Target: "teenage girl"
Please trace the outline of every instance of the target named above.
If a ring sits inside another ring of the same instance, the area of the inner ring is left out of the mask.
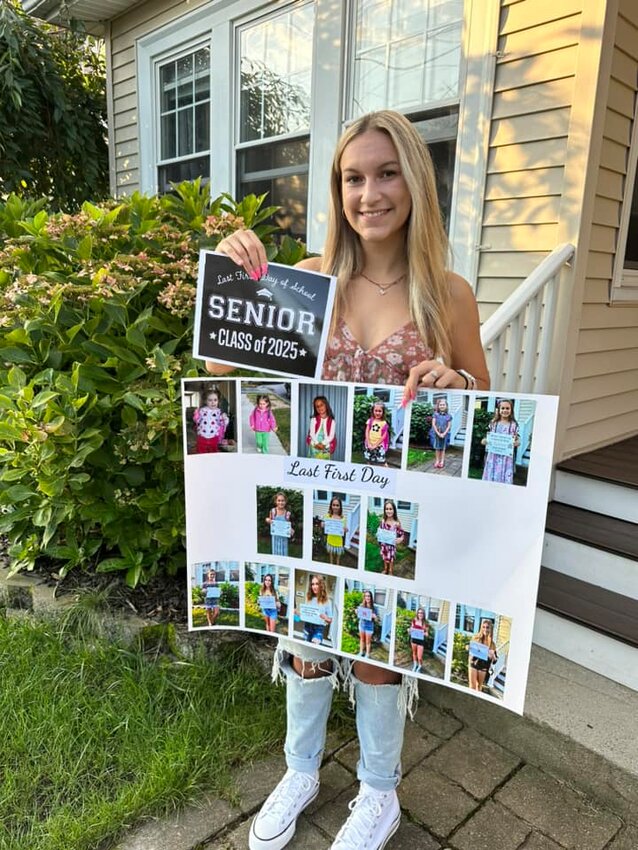
[[[306,595],[306,603],[314,609],[317,617],[322,623],[304,622],[304,639],[308,642],[321,645],[323,639],[325,626],[331,624],[333,617],[332,603],[329,598],[324,577],[319,575],[311,575]]]
[[[482,476],[482,480],[503,483],[512,484],[514,479],[515,463],[514,457],[516,448],[520,445],[519,427],[514,415],[514,405],[511,399],[500,399],[497,404],[493,418],[488,427],[488,433],[508,435],[512,437],[512,456],[487,452]],[[487,445],[487,438],[483,438],[482,444]]]
[[[278,617],[278,613],[281,604],[278,597],[272,574],[269,573],[264,575],[259,594],[260,598],[261,611],[265,619],[266,627],[266,631],[274,633],[276,630],[276,624]]]
[[[269,452],[269,436],[271,432],[276,432],[278,428],[276,420],[271,408],[270,397],[266,394],[262,394],[257,396],[257,402],[250,415],[249,420],[250,429],[254,432],[257,452],[265,454]]]
[[[432,423],[430,431],[430,439],[432,447],[435,451],[435,461],[434,468],[443,468],[445,464],[445,452],[450,440],[450,434],[452,422],[452,418],[448,411],[447,401],[443,398],[439,398],[437,402],[435,410],[432,417]]]
[[[196,434],[196,453],[218,453],[219,445],[223,440],[229,421],[228,415],[221,410],[219,391],[211,390],[206,395],[205,404],[194,412],[193,418]]]
[[[403,542],[405,535],[400,523],[395,502],[387,498],[384,502],[383,514],[379,526],[379,530],[394,532],[395,539],[395,543],[389,543],[379,542],[380,552],[384,567],[383,574],[393,575],[393,571],[396,554],[397,545]]]
[[[286,495],[280,491],[274,497],[273,502],[273,506],[265,520],[270,528],[274,520],[282,520],[290,523],[288,530],[288,536],[271,533],[271,550],[273,555],[288,556],[288,542],[294,538],[294,529],[292,525],[292,517],[291,513],[288,509]]]
[[[408,630],[411,645],[413,665],[412,671],[417,673],[421,672],[425,640],[429,632],[429,626],[425,617],[425,612],[423,608],[419,607],[415,613]]]
[[[475,656],[469,651],[468,671],[469,688],[476,691],[481,692],[485,683],[490,667],[497,659],[496,646],[493,640],[493,623],[489,620],[485,619],[481,621],[479,632],[471,637],[471,642],[483,644],[487,649],[487,659]]]
[[[371,415],[366,423],[364,438],[364,457],[368,462],[378,464],[385,464],[387,451],[389,446],[390,435],[390,431],[385,414],[385,405],[381,402],[376,401],[372,406]]]
[[[360,648],[359,655],[365,657],[370,657],[372,640],[374,629],[374,622],[379,620],[374,603],[372,594],[370,590],[363,590],[363,597],[360,608],[365,609],[371,612],[370,617],[363,616],[360,611],[358,612],[359,622],[359,632]]]
[[[337,289],[334,315],[322,374],[322,380],[394,385],[405,384],[404,403],[414,399],[418,388],[429,390],[489,388],[489,379],[479,333],[478,309],[469,283],[446,268],[449,251],[437,198],[434,167],[428,151],[417,130],[399,113],[385,110],[360,117],[347,127],[337,145],[331,170],[328,230],[323,256],[301,261],[300,268],[337,275]],[[288,770],[253,821],[249,837],[250,850],[281,850],[293,837],[298,814],[317,796],[328,714],[339,662],[296,642],[280,641],[279,661],[287,679],[288,726],[285,749]],[[401,775],[400,759],[406,708],[411,693],[410,678],[361,661],[352,665],[361,758],[357,772],[362,785],[349,815],[330,850],[348,850],[361,845],[364,827],[366,850],[381,850],[399,826],[400,812],[396,791]],[[257,281],[268,271],[266,249],[252,231],[239,231],[222,240],[217,247]],[[223,375],[232,368],[210,363],[208,370]]]
[[[326,533],[326,548],[329,558],[331,564],[339,565],[341,556],[344,551],[344,541],[347,531],[347,527],[346,518],[344,517],[342,500],[338,497],[333,497],[331,500],[329,510],[324,519],[323,525],[325,530],[325,520],[332,520],[341,523],[342,531],[340,534],[330,533]]]
[[[323,396],[316,396],[313,401],[313,412],[311,416],[306,442],[309,449],[309,456],[315,458],[329,460],[336,447],[336,425],[333,413],[327,398]]]

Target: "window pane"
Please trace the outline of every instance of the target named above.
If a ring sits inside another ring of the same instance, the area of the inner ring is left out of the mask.
[[[274,223],[281,229],[282,233],[296,238],[305,239],[306,233],[306,212],[308,188],[308,177],[306,173],[268,179],[248,180],[240,184],[239,193],[240,198],[249,193],[259,194],[267,193],[266,205],[275,205],[281,208],[274,216]]]
[[[458,98],[458,84],[461,53],[461,30],[463,14],[463,0],[356,0],[356,22],[353,55],[353,86],[349,111],[352,118],[378,108],[406,108]]]
[[[178,112],[178,155],[182,156],[190,154],[194,152],[193,137],[193,111],[189,109]]]
[[[193,180],[198,177],[209,178],[210,174],[210,157],[207,155],[165,165],[159,167],[158,172],[158,184],[160,193],[164,193],[172,191],[170,184],[172,182],[181,182],[185,180]]]
[[[176,157],[176,122],[174,112],[161,117],[161,159],[168,159]]]
[[[454,175],[456,144],[456,139],[458,128],[458,113],[455,111],[450,113],[420,120],[414,122],[416,128],[427,143],[434,163],[438,197],[446,230],[449,230],[450,205]]]
[[[633,194],[628,228],[624,267],[631,269],[638,269],[638,178],[636,178],[634,184]]]
[[[244,149],[241,154],[240,163],[240,174],[244,177],[254,173],[305,165],[307,166],[309,158],[309,142],[307,139],[298,141],[273,143]]]
[[[160,142],[160,159],[165,160],[180,157],[191,157],[193,153],[210,150],[210,51],[208,47],[203,47],[187,55],[166,63],[159,68]],[[167,177],[160,178],[160,185],[164,185]]]
[[[307,4],[243,29],[240,34],[240,141],[256,140],[305,130],[309,127],[314,15],[314,4]]]

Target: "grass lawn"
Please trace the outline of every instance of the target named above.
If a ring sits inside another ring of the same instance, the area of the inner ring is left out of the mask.
[[[241,644],[229,645],[218,663],[201,656],[190,662],[168,654],[147,653],[89,635],[84,638],[55,622],[40,624],[0,617],[0,764],[1,768],[0,819],[0,849],[5,850],[86,850],[111,847],[118,834],[141,817],[165,812],[205,791],[229,795],[229,769],[278,749],[284,730],[284,689],[269,686],[269,676],[256,666]]]

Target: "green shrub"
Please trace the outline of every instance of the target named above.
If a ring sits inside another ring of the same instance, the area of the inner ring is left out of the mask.
[[[463,682],[467,682],[467,676],[469,653],[470,636],[456,631],[454,635],[452,666],[452,675]]]
[[[305,246],[285,236],[278,248],[272,237],[273,228],[263,223],[275,208],[263,206],[264,197],[248,196],[238,203],[226,195],[211,200],[199,181],[175,185],[175,194],[158,199],[135,194],[122,202],[85,203],[77,214],[48,214],[44,209],[12,197],[0,206],[0,225],[7,237],[0,255],[0,532],[9,535],[12,570],[32,569],[40,556],[56,560],[61,575],[80,565],[95,565],[99,571],[126,571],[126,581],[133,586],[163,569],[173,573],[185,563],[180,378],[196,376],[202,365],[192,359],[192,319],[199,247],[214,247],[222,237],[240,227],[252,227],[265,242],[270,260],[291,264],[305,256]]]
[[[410,427],[410,443],[419,446],[430,446],[429,433],[431,427],[433,408],[430,403],[414,401],[412,405]]]
[[[405,609],[396,611],[396,625],[395,629],[396,639],[396,647],[401,650],[409,654],[411,653],[411,643],[409,633],[409,629],[415,614],[413,611]]]

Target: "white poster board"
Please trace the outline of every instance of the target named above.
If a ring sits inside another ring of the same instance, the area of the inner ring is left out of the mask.
[[[313,639],[315,646],[353,658],[359,653],[358,623],[364,591],[371,590],[375,606],[375,622],[370,663],[452,687],[522,713],[533,628],[558,401],[554,397],[510,394],[519,444],[510,458],[487,441],[487,427],[498,416],[498,393],[449,391],[447,404],[454,415],[444,467],[439,469],[422,423],[411,428],[412,410],[433,411],[435,397],[424,391],[404,410],[399,407],[403,388],[334,383],[348,394],[345,445],[338,446],[345,460],[323,460],[305,457],[306,409],[299,406],[300,388],[312,382],[287,379],[290,414],[289,439],[279,455],[250,452],[244,422],[250,408],[242,403],[247,379],[226,379],[225,397],[232,412],[228,450],[198,454],[191,424],[193,408],[198,403],[191,379],[184,395],[184,429],[187,541],[191,629],[226,628],[259,632],[267,630],[257,590],[269,573],[274,591],[289,600],[277,619],[276,634],[295,643]],[[382,466],[364,462],[355,396],[373,397],[383,392],[389,419],[403,423],[403,445],[391,450]],[[208,627],[200,587],[211,567],[226,589],[216,626]],[[348,529],[347,548],[339,555],[328,546],[327,535],[335,532],[326,517],[333,497],[340,499]],[[411,625],[417,610],[423,609],[428,636],[419,673],[412,672]],[[404,534],[398,539],[392,530],[395,557],[389,561],[384,534],[377,534],[389,501]],[[497,658],[491,665],[477,664],[470,649],[481,631],[491,634]],[[313,595],[331,611],[329,623],[312,615]],[[290,512],[290,521],[266,522],[274,506]],[[325,626],[323,633],[304,630],[304,622]],[[286,531],[285,525],[294,527],[294,538],[270,532]],[[212,379],[202,379],[202,398]]]

